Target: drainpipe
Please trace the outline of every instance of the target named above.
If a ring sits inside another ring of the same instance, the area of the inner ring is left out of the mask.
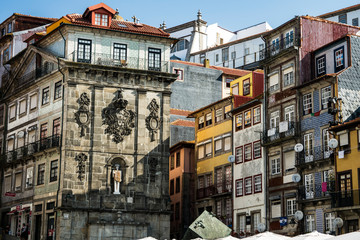
[[[65,58],[66,46],[66,40],[61,31],[59,27],[58,26],[58,30],[60,34],[63,39],[64,43],[64,51],[63,58]],[[60,27],[62,25],[61,23]]]

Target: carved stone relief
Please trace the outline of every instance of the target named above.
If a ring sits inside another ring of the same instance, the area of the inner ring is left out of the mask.
[[[135,127],[134,121],[135,119],[135,113],[131,110],[126,109],[128,102],[127,100],[123,99],[122,92],[122,88],[116,92],[116,96],[108,106],[108,107],[104,108],[102,113],[103,125],[107,125],[105,130],[105,134],[113,135],[112,141],[116,143],[122,142],[124,140],[124,136],[127,136],[131,134],[131,128]]]
[[[85,163],[87,159],[87,155],[83,154],[85,153],[82,153],[78,154],[75,158],[76,161],[78,161],[78,170],[75,172],[78,173],[78,178],[81,182],[83,180],[85,172]]]
[[[160,127],[161,123],[161,120],[159,116],[158,117],[159,106],[154,98],[152,100],[148,106],[147,108],[150,112],[150,114],[145,118],[146,127],[149,131],[150,133],[150,137],[151,141],[154,141],[155,139],[155,135]]]
[[[75,112],[75,119],[77,123],[81,129],[80,136],[81,137],[85,136],[85,127],[89,124],[90,120],[90,116],[89,107],[90,101],[86,93],[82,93],[80,97],[77,101],[78,105],[79,103],[79,108],[77,112]]]

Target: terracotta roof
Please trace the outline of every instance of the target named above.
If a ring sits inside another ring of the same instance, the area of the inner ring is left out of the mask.
[[[170,110],[170,114],[182,116],[188,116],[192,111],[177,109],[171,108]]]
[[[121,21],[113,19],[111,19],[111,24],[110,28],[102,26],[92,25],[89,19],[83,17],[83,15],[79,14],[69,14],[64,17],[66,18],[73,24],[78,25],[89,26],[99,28],[115,30],[119,30],[123,32],[129,32],[142,34],[159,36],[164,37],[169,37],[170,35],[171,34],[165,32],[161,29],[144,24],[125,21]]]
[[[234,108],[236,108],[243,104],[244,104],[254,99],[253,97],[248,97],[244,96],[234,95]]]
[[[83,15],[86,16],[87,14],[88,13],[94,10],[101,8],[103,8],[109,12],[114,15],[116,12],[116,11],[107,5],[103,3],[99,3],[99,4],[94,5],[87,8],[84,13]]]
[[[52,21],[56,21],[59,19],[57,18],[53,18],[41,17],[29,15],[17,13],[14,13],[14,15],[26,17],[36,18],[40,19],[44,19]]]
[[[357,118],[353,120],[346,122],[343,123],[339,125],[334,126],[329,129],[331,131],[336,131],[334,132],[340,131],[349,127],[353,125],[355,125],[360,124],[360,117],[358,118]]]
[[[317,16],[320,18],[324,18],[333,16],[344,12],[348,12],[348,11],[360,9],[360,4],[356,4],[358,5],[355,5],[344,8],[330,12]]]
[[[193,121],[178,119],[173,122],[171,122],[171,125],[181,126],[188,127],[195,127],[195,122]]]
[[[251,73],[251,71],[238,69],[230,68],[215,66],[209,66],[210,69],[219,70],[223,72],[223,73],[228,75],[237,76],[241,77],[247,74]],[[180,63],[193,66],[204,67],[204,65],[203,64],[190,62],[177,60],[171,60],[171,62]]]

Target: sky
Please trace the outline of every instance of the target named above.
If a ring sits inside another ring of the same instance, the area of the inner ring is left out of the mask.
[[[118,8],[120,16],[131,21],[131,17],[135,15],[142,23],[157,27],[164,21],[168,28],[174,26],[190,21],[195,20],[199,9],[201,10],[203,19],[209,24],[217,23],[222,27],[231,31],[235,31],[266,21],[274,28],[291,19],[297,15],[306,15],[315,16],[360,3],[360,1],[350,0],[253,0],[225,0],[221,1],[209,0],[182,0],[178,1],[160,0],[134,0],[130,1],[112,0],[101,0],[106,4],[114,9]],[[100,3],[100,0],[63,0],[59,1],[43,0],[2,0],[0,11],[0,22],[2,22],[14,13],[19,13],[44,17],[53,17],[58,18],[67,14],[74,13],[83,13],[87,7]]]

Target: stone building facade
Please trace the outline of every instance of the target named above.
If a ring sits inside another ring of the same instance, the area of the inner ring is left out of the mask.
[[[16,198],[9,196],[2,201],[2,210],[15,225],[10,226],[16,231],[16,222],[24,213],[28,213],[32,239],[99,239],[110,238],[133,239],[150,236],[160,239],[168,238],[170,234],[170,205],[168,189],[168,169],[170,126],[170,87],[177,75],[170,73],[170,45],[176,41],[162,30],[136,22],[123,21],[116,11],[103,3],[87,8],[83,15],[74,14],[61,18],[47,35],[25,51],[10,60],[12,75],[11,83],[6,86],[6,96],[3,100],[7,107],[9,115],[7,119],[7,153],[3,159],[5,175],[10,181],[10,186],[5,180],[4,186],[10,196],[16,192]]]

